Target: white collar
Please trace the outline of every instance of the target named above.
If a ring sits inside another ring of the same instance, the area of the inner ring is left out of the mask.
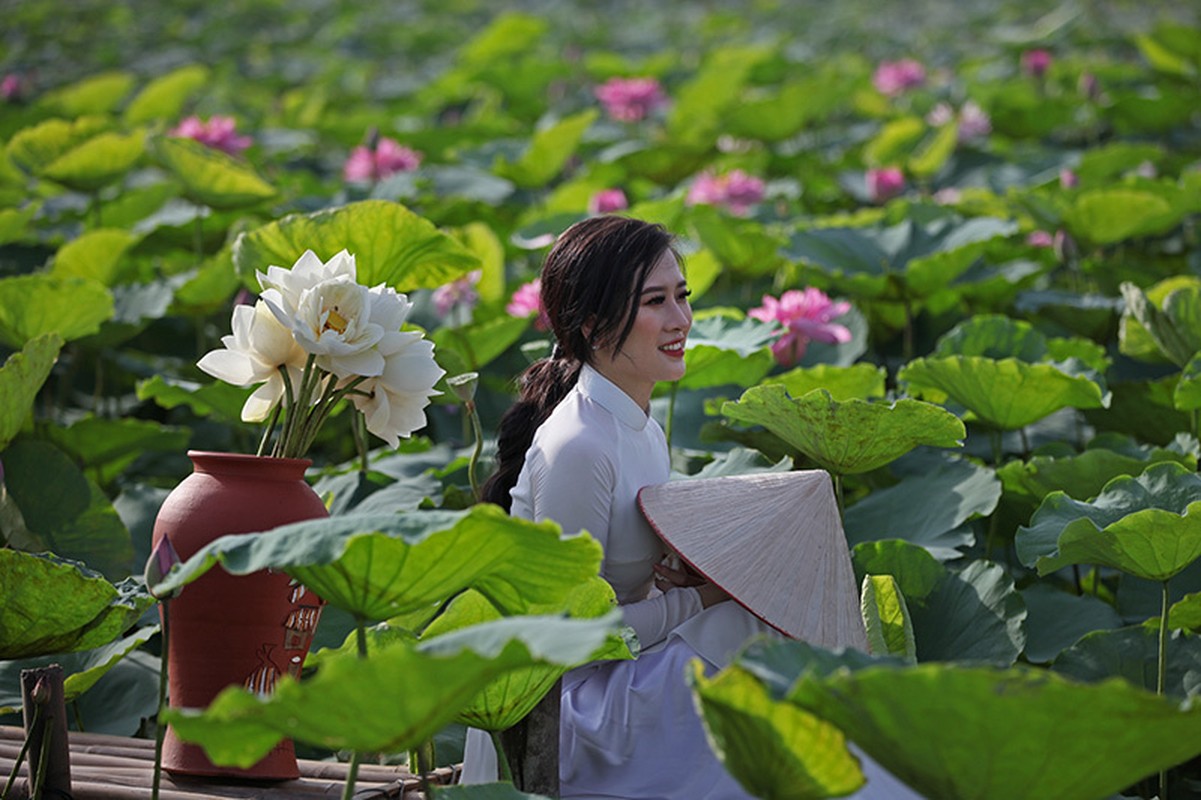
[[[583,364],[577,383],[578,390],[585,396],[595,401],[625,425],[635,430],[643,430],[651,419],[645,410],[623,390],[589,364]]]

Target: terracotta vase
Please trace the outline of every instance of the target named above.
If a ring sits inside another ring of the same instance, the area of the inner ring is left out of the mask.
[[[269,693],[283,673],[299,676],[324,602],[282,572],[263,571],[244,576],[233,576],[217,566],[191,584],[167,604],[169,697],[172,708],[204,708],[228,685],[238,685],[257,692]],[[210,452],[188,451],[195,470],[168,495],[155,519],[153,545],[166,535],[181,559],[186,560],[207,544],[227,534],[266,531],[283,524],[328,516],[322,501],[303,477],[311,461]],[[281,780],[299,777],[292,740],[284,740],[258,763],[246,769],[213,765],[198,745],[181,742],[169,729],[163,751],[163,769],[175,774]]]

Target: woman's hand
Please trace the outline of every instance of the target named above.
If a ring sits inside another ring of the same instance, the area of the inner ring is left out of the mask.
[[[729,599],[725,591],[683,565],[678,570],[662,563],[652,565],[655,573],[655,586],[663,593],[673,588],[684,587],[696,587],[704,608]]]

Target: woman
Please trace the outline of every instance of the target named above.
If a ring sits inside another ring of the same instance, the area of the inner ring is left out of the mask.
[[[747,638],[771,630],[715,586],[664,565],[665,547],[642,516],[635,501],[639,488],[669,480],[669,452],[662,429],[648,412],[654,385],[683,377],[685,342],[692,323],[689,292],[671,237],[662,226],[616,216],[600,216],[578,222],[561,235],[545,261],[541,275],[541,299],[557,342],[551,357],[532,365],[521,377],[519,399],[501,420],[496,471],[483,488],[484,498],[525,519],[558,521],[566,534],[586,530],[604,547],[601,574],[613,587],[626,624],[634,628],[642,648],[636,660],[593,663],[570,671],[562,683],[560,746],[560,797],[677,800],[731,800],[749,797],[721,765],[708,744],[685,678],[688,663],[700,657],[710,673],[724,666]],[[465,754],[464,783],[496,780],[495,755],[485,734],[470,731]]]

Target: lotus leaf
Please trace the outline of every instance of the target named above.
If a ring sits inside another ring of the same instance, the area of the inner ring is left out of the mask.
[[[226,535],[200,550],[158,587],[160,593],[185,585],[219,563],[231,574],[247,574],[267,567],[287,572],[327,601],[363,619],[383,620],[447,598],[468,587],[474,587],[508,614],[524,611],[531,603],[554,602],[566,596],[578,583],[598,573],[601,555],[599,544],[588,534],[560,539],[558,526],[552,523],[533,523],[509,516],[493,505],[477,505],[467,512],[428,511],[393,514],[352,514],[285,525],[265,534]]]
[[[947,447],[958,446],[965,432],[962,422],[951,413],[934,405],[915,400],[905,399],[890,403],[874,403],[853,399],[837,403],[825,389],[814,390],[800,398],[790,398],[781,385],[762,385],[747,390],[738,401],[724,403],[721,414],[737,422],[760,425],[831,472],[841,475],[862,473],[883,466],[920,445]]]
[[[776,336],[774,327],[749,318],[736,320],[724,315],[712,315],[697,320],[689,333],[686,354],[686,371],[678,386],[683,389],[698,389],[730,384],[742,387],[755,385],[767,375],[775,363],[769,345]]]
[[[0,278],[0,341],[14,348],[20,348],[33,339],[48,334],[57,334],[64,340],[69,342],[97,332],[101,324],[114,315],[114,305],[112,294],[98,282],[72,277],[63,278],[41,273]]]
[[[211,69],[198,63],[178,68],[155,78],[145,85],[126,107],[123,114],[126,125],[138,125],[160,120],[173,120],[179,117],[190,96],[203,87],[211,78]]]
[[[36,555],[0,547],[0,585],[4,598],[0,613],[0,659],[14,659],[92,649],[111,642],[131,627],[154,600],[140,584],[130,580],[115,585],[82,565],[48,554]]]
[[[1027,638],[1024,656],[1033,663],[1047,663],[1053,661],[1067,648],[1071,647],[1083,636],[1093,631],[1116,629],[1122,626],[1122,619],[1110,604],[1089,595],[1077,595],[1043,583],[1035,583],[1019,592],[1027,609],[1026,628]]]
[[[1123,317],[1124,331],[1123,351],[1133,355],[1146,352],[1146,348],[1138,343],[1141,336],[1149,339],[1163,356],[1179,367],[1184,367],[1201,348],[1201,335],[1198,331],[1201,324],[1201,282],[1193,281],[1173,281],[1160,284],[1155,294],[1162,296],[1162,308],[1146,293],[1131,283],[1122,283],[1121,288],[1128,316],[1139,323],[1137,327],[1131,326]],[[1129,345],[1125,341],[1126,337],[1133,340]]]
[[[930,554],[925,548],[899,540],[866,541],[852,548],[852,560],[857,578],[861,582],[869,576],[889,575],[897,581],[898,587],[909,603],[923,603],[947,573],[947,569]]]
[[[416,645],[402,641],[363,658],[345,653],[324,660],[316,675],[304,682],[283,679],[270,696],[260,696],[239,687],[227,687],[204,711],[171,709],[164,716],[181,739],[200,744],[214,763],[245,767],[257,761],[285,736],[322,747],[370,752],[393,752],[411,749],[439,732],[490,680],[506,672],[544,662],[579,663],[604,643],[618,621],[619,611],[593,620],[568,620],[552,617],[512,617],[446,634]]]
[[[1201,555],[1201,476],[1177,463],[1166,462],[1152,465],[1137,477],[1122,476],[1111,480],[1093,502],[1075,501],[1060,491],[1046,496],[1028,527],[1019,529],[1015,543],[1022,563],[1037,568],[1041,576],[1073,564],[1088,563],[1112,567],[1143,579],[1167,581]]]
[[[1053,671],[1075,680],[1095,682],[1117,677],[1136,687],[1155,693],[1158,685],[1159,639],[1158,626],[1149,624],[1094,630],[1081,637],[1074,645],[1060,653],[1051,666]],[[1171,638],[1166,651],[1164,691],[1168,696],[1183,699],[1196,694],[1201,673],[1201,640],[1189,636]]]
[[[438,363],[446,369],[448,374],[453,375],[482,369],[502,354],[517,341],[529,326],[529,321],[523,318],[500,316],[488,320],[459,327],[444,326],[437,329],[429,336],[435,343]],[[457,363],[452,363],[450,359],[455,359]]]
[[[384,282],[402,293],[421,288],[435,288],[460,277],[480,266],[477,257],[453,238],[435,228],[432,223],[399,204],[380,200],[368,200],[309,214],[294,214],[239,236],[233,247],[234,264],[248,286],[255,286],[255,271],[265,272],[272,265],[289,268],[309,248],[324,260],[344,249],[355,256],[358,282],[371,287]],[[380,236],[379,231],[388,231],[388,236]]]
[[[766,378],[764,384],[782,384],[791,397],[800,397],[818,388],[826,389],[836,402],[852,399],[882,399],[885,395],[886,370],[882,367],[862,362],[847,366],[820,364],[810,367],[801,367]]]
[[[228,154],[190,139],[162,136],[152,140],[152,151],[160,163],[183,187],[184,195],[194,202],[218,209],[238,209],[257,205],[276,196],[276,189],[259,176],[251,166]]]
[[[773,700],[764,684],[746,671],[731,667],[710,678],[706,676],[697,660],[689,677],[698,700],[702,718],[720,759],[728,771],[754,796],[774,800],[803,800],[845,795],[860,788],[865,781],[857,760],[848,752],[845,739],[840,730],[794,705]]]
[[[123,70],[108,70],[58,88],[48,94],[42,101],[46,106],[67,117],[77,117],[89,114],[103,114],[113,111],[128,94],[135,82],[135,75]]]
[[[500,160],[495,167],[497,174],[509,179],[521,188],[533,188],[545,186],[561,172],[567,161],[575,155],[581,139],[598,116],[596,110],[590,109],[567,117],[535,133],[526,149],[515,163]]]
[[[787,700],[832,723],[889,771],[931,800],[1006,800],[1017,797],[1050,797],[1085,800],[1109,796],[1136,781],[1201,753],[1201,710],[1181,707],[1118,679],[1094,684],[1076,683],[1048,671],[1025,668],[1000,669],[948,664],[926,664],[910,667],[853,665],[831,670],[810,656],[808,645],[788,642],[775,647],[788,648],[797,678]],[[745,654],[738,663],[744,667],[759,654]],[[773,668],[779,671],[784,653],[772,659]]]
[[[997,360],[979,356],[951,356],[943,358],[918,358],[905,365],[898,373],[898,380],[906,383],[913,392],[933,400],[948,397],[968,409],[974,416],[991,425],[1006,430],[1022,428],[1064,408],[1087,408],[1108,407],[1109,393],[1101,378],[1083,374],[1072,374],[1059,365],[1041,363],[1033,364],[1013,358]]]
[[[25,425],[32,404],[55,363],[63,344],[62,338],[53,332],[30,340],[23,349],[9,356],[0,370],[0,397],[4,398],[0,406],[0,453],[4,450]]]
[[[910,663],[916,663],[916,643],[908,606],[896,580],[892,575],[866,575],[863,581],[861,591],[861,606],[866,628],[870,653],[878,655],[894,655]]]
[[[1027,612],[1021,597],[1015,590],[1013,581],[1002,566],[984,561],[972,561],[963,569],[948,570],[927,596],[909,605],[919,661],[978,661],[1008,666],[1015,662],[1027,642],[1024,625]]]
[[[143,134],[122,134],[114,132],[105,132],[85,141],[41,168],[40,175],[75,190],[87,192],[94,192],[120,179],[140,160],[145,150]]]
[[[85,116],[75,120],[49,119],[17,132],[7,144],[6,151],[12,162],[23,169],[36,175],[41,174],[46,167],[88,141],[110,129],[112,123],[105,118],[96,116]]]
[[[737,273],[750,276],[768,275],[781,265],[779,250],[783,242],[778,236],[757,222],[732,217],[716,207],[708,205],[697,205],[689,209],[688,219],[701,242],[724,267]]]
[[[121,261],[127,250],[137,243],[140,237],[128,231],[112,228],[88,231],[59,248],[54,259],[51,274],[64,277],[71,276],[93,279],[110,288],[126,277]]]

